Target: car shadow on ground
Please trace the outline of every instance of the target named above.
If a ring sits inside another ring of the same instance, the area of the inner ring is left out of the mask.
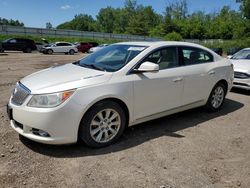
[[[237,88],[232,88],[231,91],[233,93],[241,94],[246,95],[250,95],[250,90],[248,90]]]
[[[223,108],[218,112],[214,113],[210,113],[206,112],[203,108],[198,108],[179,113],[144,123],[130,127],[126,130],[120,140],[116,143],[107,147],[103,148],[96,149],[90,148],[85,145],[81,142],[73,145],[68,145],[58,146],[48,145],[37,143],[20,136],[20,139],[24,145],[35,152],[45,155],[60,158],[68,158],[90,156],[105,154],[119,151],[134,147],[144,143],[150,140],[164,136],[174,137],[178,139],[181,139],[186,136],[179,134],[178,131],[191,127],[193,127],[217,117],[226,115],[231,113],[243,107],[244,104],[230,99],[226,99]]]

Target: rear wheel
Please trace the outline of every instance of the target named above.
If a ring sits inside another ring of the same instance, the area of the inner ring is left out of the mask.
[[[70,55],[74,55],[75,52],[72,48],[69,52]]]
[[[53,54],[53,50],[52,49],[48,49],[50,50],[47,50],[47,52],[49,55]]]
[[[214,112],[219,110],[222,106],[223,105],[226,93],[226,87],[223,83],[219,83],[217,84],[216,84],[211,93],[207,102],[206,107],[209,111]]]
[[[112,101],[103,101],[93,106],[86,114],[82,120],[80,125],[79,132],[79,136],[81,140],[82,140],[88,145],[92,147],[103,147],[111,144],[115,142],[122,134],[125,128],[126,120],[126,118],[124,112],[120,106],[116,103]]]
[[[28,47],[24,49],[23,52],[24,53],[31,53],[32,51],[32,49]]]

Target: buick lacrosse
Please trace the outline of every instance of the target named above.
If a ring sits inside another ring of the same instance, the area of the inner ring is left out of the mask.
[[[102,147],[115,142],[122,134],[126,127],[164,116],[204,105],[210,111],[218,111],[223,104],[225,96],[232,86],[233,78],[233,67],[230,61],[221,57],[212,51],[200,45],[182,42],[125,42],[111,45],[85,57],[76,62],[46,69],[32,74],[22,79],[17,83],[7,106],[11,127],[25,137],[38,142],[50,144],[64,144],[75,143],[78,139],[82,140],[88,145],[94,147]]]

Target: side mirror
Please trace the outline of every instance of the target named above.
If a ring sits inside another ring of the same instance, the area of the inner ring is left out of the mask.
[[[135,72],[158,72],[159,70],[159,65],[151,62],[145,62],[143,63],[142,63],[138,69],[135,69]]]
[[[230,59],[232,58],[232,55],[228,55],[227,58]]]

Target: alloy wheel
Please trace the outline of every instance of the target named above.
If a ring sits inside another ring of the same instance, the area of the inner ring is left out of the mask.
[[[212,95],[212,98],[211,103],[213,107],[217,109],[218,108],[222,105],[224,98],[224,89],[220,86],[218,86],[214,91]]]
[[[119,114],[116,110],[112,109],[104,109],[96,114],[92,120],[90,126],[90,134],[93,140],[94,140],[98,143],[106,143],[113,139],[117,134],[118,133],[121,126],[121,118]]]

